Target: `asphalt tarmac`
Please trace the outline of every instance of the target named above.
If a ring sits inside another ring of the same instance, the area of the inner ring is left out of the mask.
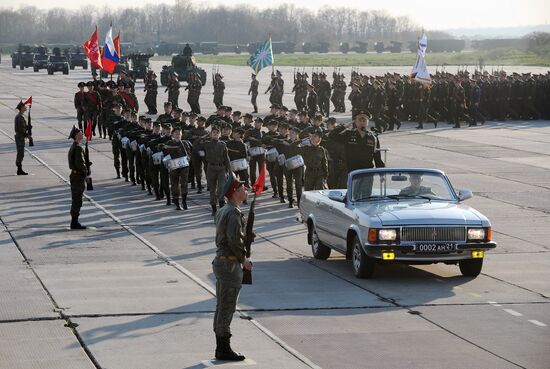
[[[350,262],[335,251],[327,261],[313,260],[303,225],[296,222],[297,211],[272,199],[270,189],[258,199],[256,218],[257,241],[253,244],[254,285],[243,287],[233,325],[233,347],[248,356],[246,361],[235,365],[213,361],[215,342],[212,327],[215,281],[210,264],[214,254],[214,227],[206,194],[190,192],[189,211],[178,212],[115,177],[109,140],[94,138],[90,144],[95,191],[87,192],[80,221],[91,228],[84,231],[69,231],[70,194],[68,184],[67,153],[71,143],[67,138],[71,126],[76,123],[73,96],[78,81],[89,79],[89,71],[74,70],[67,75],[12,69],[8,59],[1,63],[0,74],[0,368],[46,368],[170,369],[244,366],[254,368],[420,368],[550,368],[550,121],[488,122],[482,126],[456,130],[443,123],[436,129],[414,130],[415,123],[404,123],[402,130],[380,135],[382,146],[389,147],[388,166],[434,167],[445,171],[456,188],[470,188],[475,194],[467,203],[490,218],[498,248],[487,253],[482,274],[475,279],[462,277],[457,266],[436,264],[423,266],[383,265],[370,280],[355,279]],[[16,176],[13,122],[18,101],[33,95],[32,119],[35,146],[28,148],[23,165],[29,176]],[[243,112],[252,110],[247,96],[250,68],[221,66],[226,86],[225,104]],[[213,111],[211,80],[207,82],[200,101],[205,114]],[[364,68],[363,73],[408,72],[409,68]],[[267,113],[267,95],[259,96],[260,114]],[[290,92],[292,68],[281,68]],[[138,97],[143,111],[143,83],[137,83]],[[260,90],[267,88],[268,73],[260,75]],[[349,122],[350,113],[337,115],[339,122]],[[285,94],[284,103],[292,107],[292,95]],[[159,107],[167,96],[159,89]],[[522,71],[546,71],[523,67]],[[158,74],[162,63],[153,64]]]

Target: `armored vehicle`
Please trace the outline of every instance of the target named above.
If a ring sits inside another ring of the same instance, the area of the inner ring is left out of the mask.
[[[129,54],[128,59],[130,63],[130,73],[131,77],[135,80],[140,79],[144,79],[147,73],[150,69],[150,65],[149,60],[154,54],[138,53],[133,54]]]
[[[186,51],[179,54],[173,55],[171,65],[167,65],[163,66],[160,75],[161,85],[166,86],[168,79],[169,74],[175,72],[177,73],[179,81],[188,81],[188,77],[190,73],[194,73],[198,74],[202,84],[204,86],[206,83],[207,74],[205,70],[201,68],[196,65],[192,52]]]

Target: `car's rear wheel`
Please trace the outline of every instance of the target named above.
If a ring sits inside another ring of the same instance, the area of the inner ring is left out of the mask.
[[[316,226],[312,225],[311,234],[311,245],[312,253],[315,259],[324,260],[325,260],[330,256],[331,250],[330,248],[322,243],[319,238],[315,227]]]
[[[459,267],[461,272],[463,276],[470,277],[477,277],[480,273],[482,269],[483,261],[482,257],[481,259],[471,259],[463,260],[459,261]]]
[[[372,278],[374,271],[376,262],[375,259],[368,256],[363,249],[361,242],[358,236],[355,236],[352,243],[353,247],[352,252],[352,262],[355,276],[359,278]]]

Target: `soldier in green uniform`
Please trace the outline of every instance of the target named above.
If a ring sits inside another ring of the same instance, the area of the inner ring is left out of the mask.
[[[257,79],[257,78],[256,74],[252,73],[251,76],[251,82],[250,87],[247,95],[251,95],[251,102],[254,109],[253,113],[258,113],[257,100],[259,83]]]
[[[144,101],[148,108],[147,114],[153,115],[157,115],[157,105],[158,83],[156,80],[157,76],[153,71],[150,71],[149,76],[145,85],[144,90],[146,93]]]
[[[210,190],[210,203],[212,210],[212,215],[215,216],[217,209],[217,202],[220,195],[228,173],[231,171],[229,159],[226,144],[220,140],[220,128],[217,126],[212,126],[209,141],[203,141],[207,164],[207,185]],[[223,200],[218,201],[221,208],[225,204]]]
[[[183,157],[187,157],[187,165],[179,168],[170,169],[170,178],[173,202],[176,206],[176,210],[187,210],[188,177],[191,152],[191,147],[188,141],[181,141],[181,128],[177,127],[172,130],[172,139],[165,144],[164,148],[164,152],[170,155],[172,159],[175,159]],[[181,207],[180,204],[180,198],[181,200]]]
[[[222,81],[223,77],[220,73],[216,73],[214,76],[213,84],[213,88],[214,92],[213,93],[214,97],[213,101],[217,109],[218,108],[222,105],[223,105],[223,99],[225,87],[225,83]]]
[[[305,191],[326,189],[326,183],[328,176],[328,162],[326,149],[320,145],[322,139],[323,133],[321,129],[317,128],[312,130],[310,137],[311,145],[302,147],[300,151],[304,159],[305,165],[306,166],[305,173],[304,189]]]
[[[309,117],[313,117],[315,116],[317,112],[318,98],[317,94],[314,89],[314,86],[308,83],[307,88],[308,93],[306,105],[307,105],[307,110]]]
[[[181,86],[180,82],[179,82],[177,73],[173,71],[170,75],[165,92],[168,92],[168,102],[169,100],[172,104],[173,109],[174,108],[178,107],[179,101],[178,103],[179,97],[179,90]]]
[[[26,120],[24,116],[24,113],[27,109],[24,103],[21,100],[15,108],[19,111],[15,118],[14,122],[15,132],[15,140],[17,153],[16,160],[17,171],[17,175],[27,175],[28,173],[24,172],[22,168],[22,163],[24,156],[25,144],[25,140],[28,135],[28,129]]]
[[[208,134],[205,128],[206,119],[201,116],[196,119],[197,126],[190,129],[187,134],[186,139],[190,140],[192,144],[192,155],[191,153],[194,178],[197,186],[197,192],[198,194],[202,193],[203,187],[202,183],[202,179],[203,167],[206,174],[206,166],[207,166],[203,144],[201,143],[201,139],[208,135]]]
[[[341,142],[337,142],[329,137],[328,134],[336,128],[336,118],[329,118],[327,121],[327,131],[324,136],[321,145],[327,149],[328,163],[329,173],[327,179],[327,184],[329,189],[340,189],[346,187],[347,175],[347,171],[345,157],[345,147]]]
[[[234,175],[230,175],[223,185],[220,200],[224,195],[229,203],[216,214],[215,222],[216,226],[216,256],[212,262],[213,271],[216,278],[216,311],[214,316],[213,327],[216,337],[216,346],[215,357],[219,360],[241,361],[245,359],[244,355],[233,351],[230,344],[230,339],[232,335],[230,327],[233,316],[235,312],[238,298],[242,283],[243,269],[252,270],[252,262],[245,257],[245,233],[246,223],[240,206],[247,199],[248,193],[243,182],[237,180]]]
[[[321,72],[320,77],[318,93],[318,102],[320,113],[325,116],[328,117],[330,113],[330,101],[331,87],[330,82],[327,81],[326,74],[323,72]]]
[[[86,227],[81,225],[79,221],[80,210],[82,205],[82,197],[84,192],[88,172],[83,148],[80,145],[83,138],[83,134],[81,130],[73,126],[73,127],[68,138],[73,140],[73,143],[68,153],[68,160],[69,168],[71,171],[69,178],[72,197],[71,212],[70,210],[71,220],[70,229],[86,229]]]

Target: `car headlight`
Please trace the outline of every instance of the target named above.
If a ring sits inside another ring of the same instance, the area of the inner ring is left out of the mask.
[[[486,230],[483,228],[469,228],[468,231],[468,240],[471,241],[480,241],[485,239],[486,237]]]
[[[379,229],[378,234],[378,239],[381,241],[393,241],[397,239],[397,233],[396,229]]]

